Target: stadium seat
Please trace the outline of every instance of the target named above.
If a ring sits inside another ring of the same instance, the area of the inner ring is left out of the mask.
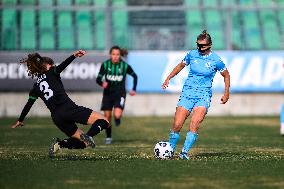
[[[119,9],[112,12],[112,18],[113,28],[111,28],[115,31],[113,34],[113,43],[116,44],[123,46],[127,46],[128,42],[128,27],[127,29],[128,23],[128,15],[127,11]],[[123,6],[127,5],[127,0],[114,0],[113,2],[113,6]]]
[[[92,16],[90,12],[88,11],[77,11],[76,16],[77,36],[78,44],[78,48],[89,49],[93,49],[93,41],[92,22]]]
[[[39,46],[40,49],[49,49],[51,50],[55,48],[55,44],[54,19],[54,13],[53,11],[43,10],[39,12],[39,35],[40,39]]]
[[[16,45],[17,39],[17,15],[16,11],[17,10],[5,8],[7,9],[2,10],[2,25],[1,30],[2,28],[1,35],[2,33],[1,40],[1,48],[5,50],[13,50],[17,48],[17,43]]]
[[[204,24],[202,19],[200,11],[194,10],[189,10],[191,11],[187,11],[186,15],[187,25],[188,34],[187,35],[187,39],[189,48],[194,49],[196,48],[196,36],[201,33],[204,28],[203,27]]]
[[[261,49],[263,47],[262,42],[261,34],[259,26],[259,21],[258,23],[257,15],[255,11],[244,11],[242,12],[243,22],[243,26],[246,44],[246,49],[257,50]]]
[[[58,14],[58,48],[63,50],[66,49],[73,49],[75,48],[74,41],[74,30],[71,11],[60,11]]]
[[[261,23],[263,36],[265,47],[265,48],[270,49],[279,49],[281,45],[280,30],[277,24],[276,19],[277,18],[275,12],[276,11],[268,10],[264,10],[260,12],[259,11],[259,15]]]
[[[51,50],[55,49],[55,30],[54,15],[54,11],[50,10],[42,10],[38,12],[39,20],[39,48],[45,50]],[[53,5],[53,1],[39,0],[38,2],[40,6],[51,6]]]
[[[64,50],[67,49],[75,49],[74,27],[72,15],[73,12],[68,10],[63,10],[65,11],[59,11],[57,15],[57,19],[58,39],[58,49]],[[72,1],[70,0],[57,0],[57,5],[60,6],[64,6],[68,5],[68,6],[72,4]]]
[[[225,7],[232,6],[236,5],[236,1],[234,0],[221,0],[221,5]]]
[[[274,2],[281,6],[284,6],[284,1],[282,0],[274,0]]]
[[[16,5],[17,4],[17,0],[2,0],[2,4],[5,5]]]
[[[197,7],[200,5],[200,1],[198,0],[184,0],[186,5],[188,6]]]
[[[218,6],[219,2],[218,4],[218,0],[203,0],[203,6],[210,7],[214,7]]]
[[[255,2],[257,3],[257,4],[261,6],[270,6],[274,4],[275,2],[274,1],[264,0],[259,0]]]
[[[21,0],[19,1],[21,5],[35,5],[35,0]]]
[[[239,12],[234,11],[231,15],[232,15],[232,31],[231,40],[232,44],[231,45],[233,49],[237,50],[241,50],[243,46],[243,37],[242,39],[241,34],[240,19]]]
[[[284,32],[284,18],[283,20],[284,16],[284,11],[278,11],[278,17],[280,24],[280,29],[282,32],[283,34]],[[284,36],[282,40],[284,41]]]
[[[36,37],[35,18],[35,11],[33,10],[22,10],[21,12],[20,23],[21,21],[20,28],[20,49],[35,49],[36,47]]]
[[[105,49],[105,38],[106,40],[105,33],[105,11],[103,10],[99,10],[95,12],[95,29],[96,49],[100,49],[101,50]],[[94,0],[94,4],[100,6],[104,6],[106,5],[106,1],[104,0]]]
[[[57,5],[62,6],[71,5],[72,3],[72,1],[70,0],[57,0]]]
[[[245,6],[253,6],[251,7],[255,6],[255,0],[238,0],[237,3],[238,1],[240,5]]]
[[[90,0],[76,0],[75,3],[77,5],[81,5],[85,6],[90,5]]]
[[[224,49],[225,47],[224,40],[225,42],[224,35],[223,26],[222,22],[222,18],[220,12],[215,10],[208,10],[204,12],[206,23],[206,28],[211,35],[212,39],[214,43],[214,49]]]
[[[38,0],[39,4],[39,5],[44,6],[52,6],[53,5],[53,1],[42,0]]]

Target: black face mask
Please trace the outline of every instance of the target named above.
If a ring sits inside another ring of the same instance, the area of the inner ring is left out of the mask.
[[[205,49],[202,50],[202,47],[203,49],[206,45],[207,46],[211,44],[201,44],[197,43],[197,48],[200,53],[203,53],[211,49],[211,47],[209,47]]]

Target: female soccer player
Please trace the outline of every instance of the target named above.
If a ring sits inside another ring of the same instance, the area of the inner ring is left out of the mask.
[[[183,60],[171,72],[162,85],[163,90],[167,88],[170,80],[172,78],[176,75],[186,66],[190,65],[188,77],[184,84],[180,98],[177,106],[173,125],[169,137],[169,141],[175,151],[175,148],[180,136],[180,131],[187,117],[192,113],[192,116],[187,135],[182,150],[178,156],[182,159],[189,159],[187,154],[197,139],[198,134],[197,133],[201,123],[203,120],[207,112],[210,105],[212,93],[212,86],[213,78],[218,70],[224,78],[225,88],[225,92],[221,99],[221,103],[224,104],[228,101],[229,97],[230,77],[229,73],[220,57],[215,53],[211,51],[212,41],[210,36],[205,29],[197,38],[197,50],[189,51]]]
[[[129,65],[124,61],[120,58],[126,56],[128,53],[126,49],[122,49],[118,46],[114,46],[109,51],[110,55],[110,59],[109,59],[102,63],[96,82],[104,89],[103,93],[103,97],[102,101],[101,110],[104,111],[104,114],[108,121],[111,122],[112,112],[113,111],[116,126],[119,126],[121,122],[121,119],[125,103],[126,95],[125,82],[127,73],[133,77],[133,87],[129,94],[133,97],[136,93],[136,88],[138,79],[136,74],[133,70],[130,65]],[[105,144],[111,144],[112,140],[111,131],[111,127],[106,128],[106,137]]]
[[[42,57],[37,53],[29,54],[27,58],[22,59],[21,63],[27,64],[28,72],[32,78],[36,77],[37,79],[32,88],[29,94],[29,98],[16,124],[11,127],[14,128],[24,125],[23,121],[36,100],[39,96],[43,100],[48,109],[50,110],[52,119],[55,125],[70,138],[62,141],[56,141],[51,145],[50,152],[50,156],[53,157],[56,152],[61,148],[84,148],[87,146],[96,147],[92,137],[100,132],[100,131],[109,127],[109,123],[104,116],[91,110],[91,109],[76,105],[68,96],[65,91],[63,84],[61,80],[60,73],[77,57],[82,57],[86,52],[80,49],[56,67],[54,61],[48,57]],[[92,125],[87,134],[84,134],[82,130],[77,127],[76,123]]]

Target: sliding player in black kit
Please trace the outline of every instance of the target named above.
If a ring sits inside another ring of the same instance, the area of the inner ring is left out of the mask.
[[[109,127],[109,123],[104,116],[91,110],[91,109],[76,105],[68,96],[65,91],[63,84],[61,80],[60,73],[77,57],[82,57],[86,52],[82,50],[77,51],[59,65],[55,67],[53,60],[48,57],[42,57],[37,53],[29,54],[27,58],[22,59],[21,63],[27,64],[28,72],[32,78],[36,77],[37,79],[29,94],[29,98],[16,124],[11,127],[14,128],[24,125],[23,121],[36,100],[39,96],[43,100],[48,109],[50,110],[52,119],[55,125],[70,138],[61,141],[58,139],[53,142],[49,150],[50,157],[54,157],[54,155],[60,148],[77,149],[82,149],[90,146],[94,148],[95,144],[92,137],[100,133],[100,131]],[[79,123],[92,126],[86,134],[75,125]]]
[[[120,125],[122,115],[125,103],[126,95],[125,82],[127,74],[131,75],[133,78],[133,85],[132,90],[128,93],[133,97],[136,93],[137,80],[137,75],[133,70],[130,65],[129,65],[124,61],[120,58],[127,55],[128,53],[126,49],[122,49],[118,46],[114,46],[109,51],[110,55],[110,59],[109,59],[102,63],[98,76],[96,80],[97,83],[104,88],[103,95],[101,110],[105,112],[103,113],[110,123],[111,122],[112,110],[114,115],[115,121],[115,125],[118,126]],[[106,129],[106,144],[111,144],[112,140],[111,131],[111,127]]]

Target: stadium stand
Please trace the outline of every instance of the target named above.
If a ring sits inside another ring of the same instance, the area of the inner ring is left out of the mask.
[[[107,1],[103,0],[55,0],[51,1],[41,0],[2,0],[1,9],[1,28],[0,32],[1,38],[1,50],[27,50],[31,49],[52,50],[65,50],[77,48],[104,50],[107,48],[106,39],[109,35],[112,44],[118,44],[133,49],[141,50],[145,49],[174,50],[191,49],[195,48],[195,36],[206,28],[212,36],[214,41],[214,48],[218,50],[228,49],[245,50],[273,50],[282,49],[284,45],[284,11],[280,9],[275,10],[269,9],[256,9],[259,7],[265,7],[270,6],[275,7],[284,7],[284,0],[263,0],[259,1],[253,0],[163,0],[157,0],[153,1],[149,0],[142,1],[128,0],[112,0],[111,5],[115,7],[140,6],[164,6],[181,7],[181,9],[169,10],[128,10],[124,8],[116,9],[112,10],[107,8]],[[110,20],[110,35],[106,31],[107,27],[107,15],[110,11]],[[231,34],[227,34],[228,14],[230,18]],[[250,7],[253,9],[238,9],[238,7]],[[91,11],[91,6],[97,6],[100,7]],[[38,10],[31,8],[36,6],[43,7]],[[75,5],[78,9],[67,9]],[[20,8],[13,8],[20,4]],[[223,6],[225,11],[220,11]],[[183,9],[184,6],[188,8],[187,10]],[[229,37],[229,44],[226,42]]]

